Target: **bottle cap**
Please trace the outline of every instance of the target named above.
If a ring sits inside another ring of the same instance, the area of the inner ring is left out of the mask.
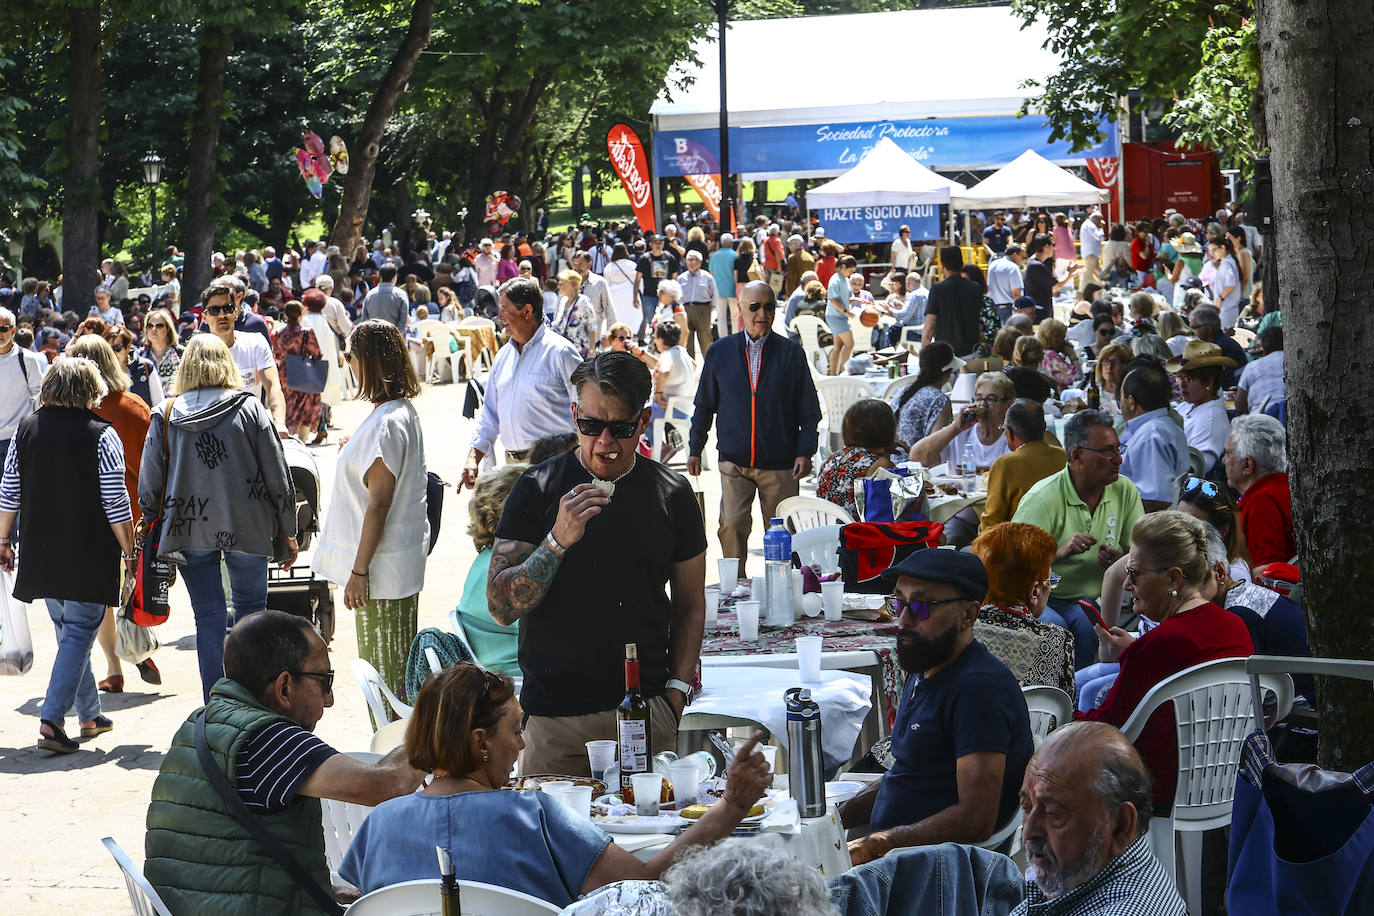
[[[775,525],[781,526],[783,523],[783,519],[776,517],[770,519],[770,526]]]
[[[802,687],[798,694],[798,699],[805,701],[811,699],[811,692],[810,688]]]
[[[627,643],[625,646],[625,656],[627,660],[637,660],[637,643]]]

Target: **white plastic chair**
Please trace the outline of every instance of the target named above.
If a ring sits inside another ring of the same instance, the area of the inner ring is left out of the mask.
[[[843,448],[842,431],[842,421],[847,410],[857,402],[875,397],[872,385],[863,379],[844,376],[835,376],[816,381],[815,386],[824,411],[828,433],[828,441],[822,441],[822,451],[827,455]]]
[[[818,565],[823,573],[832,573],[839,571],[839,563],[837,553],[842,525],[835,524],[813,527],[799,531],[792,536],[792,547],[804,565]]]
[[[369,747],[370,752],[379,755],[385,755],[404,743],[405,735],[408,725],[408,719],[401,719],[382,726],[372,737]]]
[[[476,365],[470,367],[471,374],[476,375],[479,370],[490,371],[493,359],[493,354],[485,348],[479,348],[476,357]],[[481,316],[472,316],[459,321],[458,326],[463,328],[474,327],[489,327],[495,334],[497,329],[495,323],[492,319]],[[499,337],[497,343],[499,347]]]
[[[855,521],[845,509],[827,500],[811,496],[797,496],[784,499],[777,506],[777,517],[782,517],[785,527],[794,534],[794,550],[795,548],[795,534],[810,528],[828,525],[848,524]]]
[[[322,822],[326,860],[332,876],[336,875],[355,833],[371,811],[372,807],[325,798],[321,798]],[[347,756],[364,763],[374,764],[381,759],[382,754],[369,752],[348,752]]]
[[[349,916],[441,916],[440,883],[438,879],[424,879],[405,882],[377,889],[358,899],[348,910]],[[561,908],[528,894],[489,884],[463,880],[459,882],[462,911],[466,916],[540,916],[544,914],[559,914]]]
[[[370,663],[362,659],[353,659],[352,665],[355,676],[366,700],[373,720],[374,733],[392,720],[388,713],[388,705],[401,720],[410,718],[412,707],[404,703],[384,684],[379,673]]]
[[[886,402],[890,402],[894,397],[916,381],[919,376],[914,373],[913,373],[890,380],[885,388],[880,398]]]
[[[1182,848],[1183,881],[1178,881],[1191,913],[1201,913],[1202,832],[1230,824],[1234,791],[1244,741],[1253,728],[1251,685],[1244,658],[1216,660],[1193,666],[1161,681],[1144,696],[1121,730],[1129,741],[1137,741],[1150,717],[1167,703],[1173,702],[1178,750],[1178,781],[1171,817],[1152,817],[1149,827],[1152,848],[1159,862],[1179,880],[1175,856],[1175,833]],[[1291,708],[1294,692],[1291,678],[1285,674],[1260,674],[1260,685],[1277,696],[1276,720],[1285,717]]]
[[[112,837],[105,837],[101,841],[114,859],[123,873],[129,897],[135,916],[172,916],[171,911],[127,854]]]
[[[829,347],[822,347],[819,343],[819,331],[828,329],[826,323],[813,315],[797,315],[788,328],[798,334],[809,365],[821,375],[826,375],[829,367],[828,360]]]
[[[1044,685],[1024,686],[1022,692],[1028,708],[1032,736],[1037,750],[1052,730],[1071,721],[1073,716],[1073,703],[1070,697],[1060,688]]]

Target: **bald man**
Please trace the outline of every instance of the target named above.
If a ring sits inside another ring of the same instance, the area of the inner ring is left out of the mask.
[[[1026,898],[1011,915],[1064,916],[1082,913],[1109,913],[1124,916],[1186,916],[1187,910],[1171,876],[1153,855],[1147,835],[1152,808],[1150,778],[1139,754],[1119,730],[1103,722],[1075,722],[1053,730],[1027,766],[1020,795],[1023,818],[1023,838],[1030,865]]]

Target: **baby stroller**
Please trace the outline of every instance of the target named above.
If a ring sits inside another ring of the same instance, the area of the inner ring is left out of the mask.
[[[317,625],[326,642],[332,639],[335,623],[333,584],[314,575],[307,562],[300,560],[289,570],[284,570],[276,562],[269,564],[267,607],[309,619]],[[298,440],[291,438],[282,441],[288,469],[295,492],[298,546],[302,556],[307,552],[319,530],[320,491],[317,465],[310,450]]]
[[[498,312],[497,288],[489,285],[484,285],[477,288],[474,300],[473,314],[495,320]]]

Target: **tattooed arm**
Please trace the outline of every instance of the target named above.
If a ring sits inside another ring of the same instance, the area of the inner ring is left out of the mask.
[[[507,627],[527,614],[542,602],[567,551],[582,538],[587,522],[610,502],[602,490],[591,484],[580,484],[560,498],[559,511],[550,535],[537,544],[509,539],[496,538],[490,564],[487,594],[489,612],[496,622]]]

